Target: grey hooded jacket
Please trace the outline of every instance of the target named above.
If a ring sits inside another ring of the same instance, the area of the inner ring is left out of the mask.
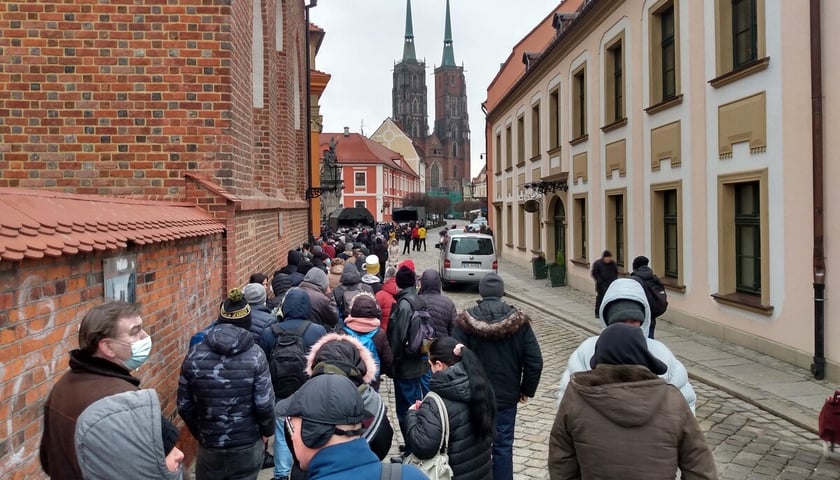
[[[161,410],[157,394],[152,388],[115,394],[101,399],[88,406],[79,417],[76,424],[75,441],[77,456],[83,476],[88,480],[110,480],[116,478],[123,480],[179,480],[183,478],[182,471],[170,472],[166,465],[161,429]]]

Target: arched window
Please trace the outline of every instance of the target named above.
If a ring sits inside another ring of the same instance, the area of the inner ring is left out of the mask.
[[[453,143],[452,148],[452,155],[453,157],[457,157],[457,143]]]
[[[252,0],[252,82],[253,108],[264,108],[264,53],[263,22],[261,4],[261,0]]]
[[[440,170],[439,165],[436,163],[432,165],[430,179],[431,177],[431,185],[434,189],[440,185]]]

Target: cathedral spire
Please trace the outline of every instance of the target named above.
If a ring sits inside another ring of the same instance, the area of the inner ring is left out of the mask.
[[[416,57],[414,45],[414,40],[411,10],[411,1],[407,0],[406,19],[405,34],[404,49],[402,61],[416,61]]]
[[[454,54],[452,42],[452,36],[450,14],[450,7],[449,0],[447,0],[446,7],[445,32],[443,57],[441,66],[455,66]]]

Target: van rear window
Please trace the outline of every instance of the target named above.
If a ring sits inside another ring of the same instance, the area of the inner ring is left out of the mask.
[[[472,237],[457,238],[457,237],[452,239],[450,247],[450,253],[465,255],[490,255],[494,254],[492,240],[487,238],[470,238]]]

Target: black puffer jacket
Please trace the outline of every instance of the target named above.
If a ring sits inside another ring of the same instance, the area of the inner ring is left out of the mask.
[[[249,329],[253,336],[256,343],[261,347],[267,358],[270,354],[273,347],[273,343],[267,345],[262,339],[262,335],[264,330],[271,327],[272,324],[277,323],[277,318],[271,314],[271,310],[265,305],[251,305],[251,325]]]
[[[494,297],[484,297],[476,306],[466,310],[458,315],[453,335],[478,356],[482,363],[495,393],[498,410],[515,407],[521,395],[533,397],[539,384],[543,363],[540,349],[535,335],[530,325],[530,318],[523,312]]]
[[[204,341],[192,347],[182,365],[178,386],[177,402],[178,412],[194,437],[205,447],[216,448],[228,448],[253,444],[263,436],[271,436],[274,432],[274,405],[275,399],[265,354],[255,343],[251,333],[240,327],[225,323],[216,325],[207,332]]]
[[[362,277],[356,265],[349,263],[345,265],[340,280],[341,284],[333,291],[336,304],[339,314],[342,319],[349,315],[349,301],[358,294],[363,292],[367,292],[373,295],[375,294],[369,285],[362,283]]]
[[[438,337],[451,336],[457,314],[457,309],[452,299],[446,296],[441,293],[442,283],[440,275],[438,271],[433,269],[426,269],[421,276],[421,288],[418,294],[425,300],[431,316],[434,320],[436,333]]]
[[[449,420],[449,464],[453,470],[454,480],[482,480],[491,478],[492,462],[491,456],[492,440],[489,436],[483,440],[476,435],[471,422],[470,409],[471,393],[469,379],[460,362],[446,369],[433,374],[429,388],[443,398]],[[406,418],[406,445],[419,458],[430,458],[435,455],[440,444],[442,429],[441,417],[433,400],[425,399],[418,410],[410,410]]]
[[[281,272],[277,272],[272,279],[271,283],[274,296],[267,301],[267,305],[272,311],[276,308],[279,309],[288,290],[292,287],[289,275]]]

